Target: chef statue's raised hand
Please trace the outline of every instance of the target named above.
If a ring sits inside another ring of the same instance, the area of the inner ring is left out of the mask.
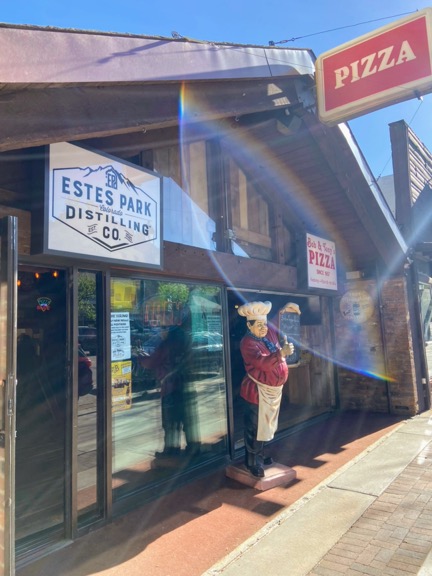
[[[241,341],[240,348],[246,373],[242,381],[240,394],[245,402],[244,421],[245,461],[246,467],[252,475],[261,478],[265,476],[264,466],[272,463],[271,457],[264,457],[264,443],[272,439],[277,429],[279,413],[283,387],[288,378],[288,366],[286,362],[286,357],[294,354],[294,345],[288,342],[286,336],[281,345],[277,330],[267,324],[267,317],[273,305],[270,301],[263,302],[250,302],[238,307],[238,313],[246,319],[247,332]],[[289,303],[282,310],[300,314],[300,310],[296,304]]]

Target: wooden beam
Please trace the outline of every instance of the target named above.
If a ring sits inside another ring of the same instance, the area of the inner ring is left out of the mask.
[[[305,113],[302,117],[310,132],[339,183],[342,191],[351,203],[364,229],[376,248],[384,263],[395,265],[403,263],[403,247],[396,238],[398,231],[395,223],[388,219],[380,208],[374,195],[348,143],[337,126],[333,128],[324,127],[312,113]]]
[[[17,209],[6,206],[0,205],[0,218],[8,215],[17,216],[18,218],[18,247],[20,256],[30,256],[31,234],[31,212]]]
[[[181,123],[185,125],[233,116],[238,117],[243,115],[286,107],[296,96],[293,79],[275,79],[185,83],[142,84],[98,86],[78,86],[63,88],[29,89],[13,92],[0,92],[0,123],[2,127],[0,138],[0,151],[10,150],[23,147],[38,146],[52,142],[94,138],[173,126]],[[278,92],[270,88],[277,82]],[[179,119],[180,105],[184,115]]]
[[[225,253],[211,251],[174,243],[164,242],[164,272],[168,275],[176,275],[197,280],[219,282],[238,288],[247,287],[251,289],[272,290],[279,290],[283,292],[297,289],[297,272],[296,268],[271,262],[261,261],[240,257]]]
[[[412,211],[411,184],[410,153],[408,130],[408,125],[403,121],[390,123],[390,135],[394,176],[395,208],[395,218],[405,238],[410,239],[412,231]]]

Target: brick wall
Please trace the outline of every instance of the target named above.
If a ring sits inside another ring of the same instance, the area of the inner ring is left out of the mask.
[[[412,415],[418,412],[412,340],[410,330],[405,278],[386,280],[381,290],[381,309],[377,291],[377,283],[373,280],[361,280],[347,283],[345,291],[353,295],[369,296],[358,300],[364,304],[363,316],[353,317],[343,298],[336,299],[334,311],[335,327],[335,354],[338,365],[339,396],[341,409],[349,409]]]
[[[389,384],[391,412],[397,414],[406,414],[413,415],[418,412],[418,403],[412,333],[410,327],[410,320],[407,293],[407,286],[405,277],[387,280],[382,287],[382,300],[383,304],[382,315],[383,328],[386,342],[387,358],[387,373],[392,379]]]

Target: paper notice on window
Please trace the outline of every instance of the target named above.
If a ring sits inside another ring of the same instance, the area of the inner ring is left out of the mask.
[[[113,312],[111,315],[111,360],[114,361],[126,360],[131,358],[131,347],[130,324],[129,312]]]

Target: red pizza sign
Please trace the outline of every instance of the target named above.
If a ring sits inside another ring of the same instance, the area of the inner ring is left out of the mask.
[[[323,123],[335,124],[360,115],[364,113],[432,91],[432,54],[431,50],[432,18],[432,8],[428,8],[325,53],[319,56],[316,63],[316,76],[319,118]]]

